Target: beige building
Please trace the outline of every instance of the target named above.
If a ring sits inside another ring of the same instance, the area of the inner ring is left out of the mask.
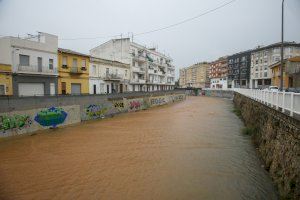
[[[209,80],[208,77],[209,63],[205,62],[201,62],[203,63],[198,63],[186,68],[184,68],[180,70],[179,83],[179,87],[182,88],[192,87],[195,88],[203,88],[208,87]]]

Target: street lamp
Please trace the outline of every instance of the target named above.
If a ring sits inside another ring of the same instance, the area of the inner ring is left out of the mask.
[[[284,57],[283,59],[284,53],[284,0],[282,0],[282,14],[281,29],[281,61],[280,76],[281,76],[280,81],[280,89],[282,92],[283,88],[283,61]]]

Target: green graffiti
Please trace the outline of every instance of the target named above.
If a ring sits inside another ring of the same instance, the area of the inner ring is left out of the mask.
[[[9,130],[16,129],[20,129],[25,128],[31,125],[32,122],[29,115],[20,115],[6,116],[2,115],[4,116],[0,116],[0,131],[4,132]]]
[[[96,105],[92,104],[94,105],[88,105],[90,106],[86,107],[85,111],[87,116],[90,118],[94,119],[99,118],[103,118],[108,111],[109,109],[103,105]]]

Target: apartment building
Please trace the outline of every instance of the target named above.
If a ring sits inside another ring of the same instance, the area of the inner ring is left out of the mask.
[[[9,95],[10,94],[21,96],[48,95],[53,95],[57,94],[57,79],[58,75],[57,68],[57,59],[58,37],[47,33],[40,32],[36,35],[30,35],[24,38],[14,37],[6,37],[0,38],[0,42],[1,46],[0,50],[1,76],[0,88],[3,94],[3,85],[5,85],[4,89],[4,93]]]
[[[147,48],[144,46],[131,41],[129,38],[124,38],[120,39],[113,39],[90,50],[91,57],[96,57],[116,61],[130,65],[130,84],[128,87],[128,91],[146,91],[169,90],[174,89],[175,83],[175,68],[172,64],[172,59],[169,57],[159,52],[152,48],[152,49]]]
[[[89,55],[84,54],[74,51],[67,49],[59,48],[57,52],[58,54],[58,67],[59,71],[58,84],[58,94],[71,94],[75,95],[82,94],[89,94],[89,62],[90,58]]]
[[[245,51],[234,54],[230,56],[228,56],[228,88],[249,88],[250,76],[251,56],[251,50],[247,50],[249,51]]]
[[[227,81],[228,71],[228,62],[227,57],[222,57],[217,60],[211,63],[209,68],[209,72],[210,88],[217,89],[227,89],[227,85],[228,85]]]
[[[208,75],[210,64],[206,62],[201,62],[203,63],[198,63],[186,68],[184,68],[180,70],[180,74],[179,87],[184,88],[192,87],[195,88],[202,88],[209,87],[209,82]]]
[[[186,70],[184,69],[185,68],[179,70],[179,88],[184,88],[185,87],[186,79],[186,72],[185,74]]]
[[[280,61],[281,57],[281,43],[277,43],[262,47],[260,46],[253,50],[251,54],[251,75],[250,88],[265,88],[271,85],[272,71],[270,67],[271,66],[276,63]],[[284,59],[288,59],[296,56],[300,56],[300,45],[299,43],[291,42],[285,42],[284,45]]]
[[[130,65],[116,61],[108,60],[94,57],[90,57],[90,62],[89,85],[89,90],[90,94],[100,94],[117,93],[121,93],[129,91],[130,77]]]

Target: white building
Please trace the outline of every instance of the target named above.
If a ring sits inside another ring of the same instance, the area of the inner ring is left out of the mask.
[[[154,49],[149,49],[139,44],[132,42],[128,37],[123,39],[113,39],[90,50],[91,56],[98,57],[110,60],[116,61],[130,65],[130,85],[128,89],[130,91],[148,91],[165,90],[169,90],[174,89],[175,83],[175,67],[171,64],[172,60],[171,58],[159,52]]]
[[[250,88],[265,88],[271,85],[271,75],[272,77],[271,69],[268,67],[270,66],[279,61],[280,61],[281,57],[281,43],[276,43],[263,47],[259,47],[253,50],[251,54],[250,84]],[[285,42],[284,45],[284,59],[293,57],[297,56],[300,56],[300,45],[299,43],[291,42]]]
[[[89,84],[89,90],[90,94],[101,94],[116,93],[120,93],[127,92],[129,87],[130,77],[130,65],[116,61],[113,61],[94,57],[90,57],[90,61]]]
[[[40,32],[36,35],[31,35],[25,38],[11,37],[6,37],[0,38],[0,63],[7,64],[12,66],[13,94],[25,96],[52,94],[51,95],[57,94],[57,76],[58,78],[57,62],[58,36]]]

